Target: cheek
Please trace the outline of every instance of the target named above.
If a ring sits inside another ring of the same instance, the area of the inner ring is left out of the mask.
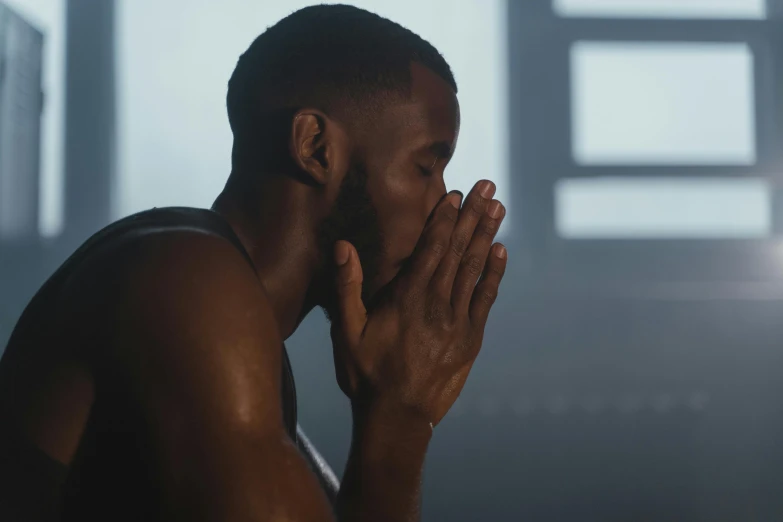
[[[392,262],[397,262],[409,256],[413,250],[420,236],[429,213],[427,197],[428,188],[424,178],[411,176],[412,179],[393,179],[389,178],[383,189],[376,192],[380,197],[376,205],[385,242],[386,251]]]

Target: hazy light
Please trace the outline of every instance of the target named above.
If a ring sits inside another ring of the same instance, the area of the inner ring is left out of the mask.
[[[640,17],[663,18],[705,18],[728,19],[764,19],[767,15],[766,0],[553,0],[553,6],[556,13],[561,16],[586,17]]]
[[[764,180],[757,179],[693,178],[595,178],[562,180],[556,187],[556,227],[560,236],[566,238],[736,238],[768,236],[771,231],[771,200],[768,186]]]
[[[65,0],[2,0],[2,2],[20,15],[36,28],[44,33],[42,80],[44,95],[44,107],[41,122],[41,144],[39,226],[39,232],[44,236],[56,236],[63,229],[64,203],[63,163],[65,67],[64,57],[65,43]]]
[[[571,54],[572,90],[573,156],[579,164],[615,164],[648,165],[655,164],[748,165],[756,162],[755,136],[753,54],[746,44],[638,43],[583,42],[574,43]]]

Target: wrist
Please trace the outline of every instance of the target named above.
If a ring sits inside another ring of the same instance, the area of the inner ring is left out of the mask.
[[[352,401],[354,443],[367,450],[380,450],[384,447],[407,448],[414,452],[420,449],[426,450],[433,433],[433,429],[429,419],[418,410],[395,401],[382,398],[377,398],[373,400],[361,401]]]
[[[371,399],[355,400],[351,401],[351,406],[354,426],[363,430],[381,428],[395,435],[432,435],[433,426],[428,417],[418,409],[394,399],[383,397],[376,397]]]
[[[401,512],[410,513],[418,510],[423,466],[432,431],[429,420],[419,413],[394,401],[386,400],[359,401],[352,400],[353,434],[350,454],[346,466],[337,503],[337,510],[342,520],[399,520]]]

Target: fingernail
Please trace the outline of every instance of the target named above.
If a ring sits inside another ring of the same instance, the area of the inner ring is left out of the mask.
[[[451,204],[457,209],[459,210],[463,195],[460,191],[454,191],[448,196]]]
[[[494,194],[495,188],[495,184],[488,180],[484,180],[480,189],[480,194],[486,198],[491,198]]]
[[[494,200],[489,204],[488,215],[494,219],[498,219],[500,217],[501,213],[502,206],[500,202],[496,200]]]
[[[343,243],[341,243],[336,246],[335,251],[335,260],[338,266],[342,266],[346,264],[348,260],[349,256],[349,251],[348,247]]]
[[[503,245],[499,245],[499,246],[496,251],[496,254],[498,258],[502,259],[506,259],[507,255],[507,251],[505,247]]]

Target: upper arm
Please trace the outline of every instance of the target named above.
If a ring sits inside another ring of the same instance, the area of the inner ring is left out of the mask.
[[[257,277],[241,255],[227,241],[206,235],[177,233],[143,238],[121,271],[122,280],[116,310],[112,313],[110,362],[121,377],[127,392],[144,417],[145,429],[157,454],[163,497],[174,520],[331,520],[329,505],[315,477],[284,430],[281,396],[282,341],[271,306]]]

